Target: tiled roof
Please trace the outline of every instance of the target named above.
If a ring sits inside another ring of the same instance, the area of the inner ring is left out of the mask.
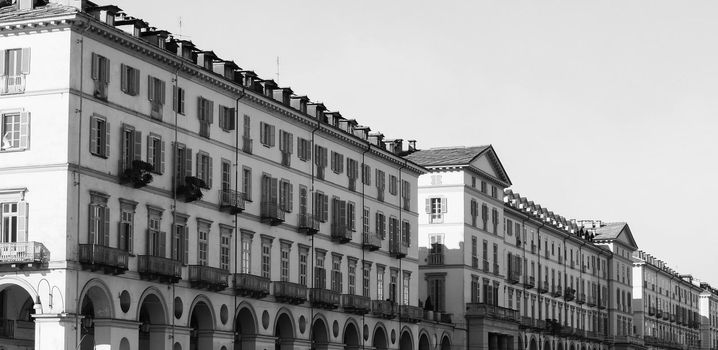
[[[77,13],[79,11],[77,8],[54,3],[49,3],[43,6],[39,6],[30,10],[18,10],[16,6],[12,5],[0,8],[0,21],[10,21],[32,19]]]
[[[477,156],[490,147],[491,146],[485,145],[486,146],[460,147],[436,148],[414,152],[406,157],[411,161],[422,166],[460,165],[467,164],[473,160]]]
[[[626,224],[625,222],[618,222],[616,223],[609,223],[604,226],[595,229],[596,237],[595,235],[594,239],[599,240],[611,239],[615,239],[619,236]]]

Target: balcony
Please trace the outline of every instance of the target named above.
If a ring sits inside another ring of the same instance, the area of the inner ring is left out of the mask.
[[[490,264],[488,260],[483,260],[483,271],[486,273],[490,273]]]
[[[612,344],[627,344],[643,346],[644,342],[641,338],[627,335],[622,335],[620,336],[613,336],[611,340]],[[678,348],[681,349],[683,348],[681,344]],[[664,345],[666,344],[661,344]]]
[[[365,232],[362,234],[363,240],[363,249],[365,249],[371,251],[375,251],[381,248],[381,245],[382,241],[380,237],[373,233]]]
[[[576,293],[575,289],[574,289],[570,287],[566,287],[564,294],[564,300],[568,302],[569,301],[571,301],[575,299],[575,295]]]
[[[93,271],[100,269],[104,270],[105,273],[109,273],[115,275],[124,273],[128,268],[128,252],[120,249],[100,245],[90,244],[79,244],[79,261],[84,267],[88,267]]]
[[[146,186],[153,181],[153,177],[151,173],[154,169],[152,164],[139,160],[128,161],[125,159],[120,159],[118,167],[119,171],[120,181],[121,184],[131,185],[135,188],[141,188]]]
[[[248,154],[252,154],[253,148],[252,149],[253,141],[251,138],[244,136],[242,138],[242,150],[243,152]]]
[[[563,337],[569,337],[577,335],[577,331],[574,327],[568,326],[561,326],[558,331],[558,334]]]
[[[670,316],[669,312],[663,312],[663,319],[667,321],[668,319],[669,321],[669,314]]]
[[[444,265],[444,254],[442,253],[429,253],[427,257],[427,264],[430,265]]]
[[[293,304],[295,305],[304,303],[307,299],[307,287],[301,284],[283,281],[273,281],[274,289],[274,295],[275,299],[282,303]]]
[[[511,270],[508,273],[507,282],[510,284],[516,284],[518,283],[520,279],[520,274],[517,272],[519,271]]]
[[[332,223],[331,228],[331,237],[333,241],[343,244],[351,241],[352,237],[352,233],[348,226],[344,223]]]
[[[658,318],[662,318],[663,315],[662,310],[658,309],[656,312],[656,317]]]
[[[585,293],[579,293],[576,299],[576,303],[580,305],[585,303],[586,298]]]
[[[670,314],[669,317],[669,321],[672,323],[676,322],[675,321],[675,316],[674,314]]]
[[[259,299],[263,298],[269,294],[270,280],[267,278],[246,273],[241,273],[237,274],[234,274],[234,288],[237,293],[242,296],[246,296]]]
[[[276,202],[266,201],[261,201],[261,222],[270,224],[271,226],[275,226],[281,224],[285,219],[285,213]]]
[[[175,283],[181,279],[181,262],[162,257],[147,255],[138,255],[138,271],[142,277],[149,279],[157,279],[161,281],[167,281],[171,283]]]
[[[31,267],[38,268],[44,265],[48,262],[50,255],[49,251],[42,243],[29,241],[31,242],[16,242],[0,243],[0,265],[10,265],[11,268],[18,268]]]
[[[390,247],[390,255],[395,258],[400,259],[406,257],[406,256],[408,252],[408,247],[407,247],[401,242],[397,240],[393,241],[395,242],[391,242]]]
[[[422,320],[423,316],[423,309],[419,307],[415,306],[407,305],[399,305],[399,317],[402,322],[417,323]]]
[[[17,94],[24,93],[25,89],[25,75],[4,76],[0,76],[0,94]]]
[[[446,323],[453,323],[452,318],[453,314],[449,313],[442,313],[440,317],[439,322]]]
[[[202,199],[203,195],[202,189],[207,187],[206,183],[201,179],[197,177],[190,176],[186,176],[183,183],[179,183],[176,188],[176,194],[180,197],[187,203]]]
[[[319,231],[320,227],[320,223],[318,219],[313,216],[315,215],[304,213],[299,213],[298,216],[298,222],[297,229],[299,233],[302,233],[307,235],[311,235],[315,234]]]
[[[342,306],[345,311],[348,312],[360,315],[363,315],[367,313],[371,310],[371,302],[370,298],[362,296],[350,294],[341,295]]]
[[[597,305],[598,308],[602,310],[605,309],[606,309],[607,305],[606,306],[606,301],[605,299],[601,300],[599,298]]]
[[[595,307],[596,305],[596,297],[594,295],[590,295],[587,300],[587,306],[591,307]]]
[[[558,286],[553,286],[552,288],[551,295],[554,297],[561,297],[563,289],[562,288],[559,284]]]
[[[204,288],[215,291],[223,290],[228,287],[228,271],[222,269],[201,265],[190,265],[188,268],[188,276],[189,281],[194,288]]]
[[[27,340],[31,341],[34,340],[35,334],[35,323],[31,321],[14,320],[0,319],[0,338],[19,340]]]
[[[520,323],[520,319],[518,311],[498,306],[481,303],[466,303],[466,317],[473,317],[484,318],[507,321]]]
[[[534,288],[535,284],[535,277],[533,276],[529,276],[531,277],[525,277],[524,280],[524,287],[528,289]]]
[[[526,316],[522,316],[520,319],[520,328],[524,329],[535,328],[536,326],[535,320],[533,318]]]
[[[537,292],[541,294],[546,293],[550,290],[549,289],[548,281],[544,281],[543,283],[539,283],[539,285],[537,289]]]
[[[245,207],[245,197],[244,193],[232,190],[219,190],[219,195],[220,201],[219,205],[221,211],[225,211],[232,215],[236,215],[244,211]]]
[[[336,309],[340,304],[340,294],[332,290],[321,288],[309,288],[309,300],[311,304],[315,307],[331,310]]]
[[[393,319],[396,315],[396,304],[388,300],[372,300],[372,313],[373,315],[387,319]]]
[[[499,265],[497,264],[493,264],[493,274],[497,276],[501,275],[500,274],[500,272]]]

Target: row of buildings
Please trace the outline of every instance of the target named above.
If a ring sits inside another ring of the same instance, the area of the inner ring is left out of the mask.
[[[495,349],[570,350],[671,348],[718,349],[718,293],[708,285],[673,271],[658,259],[639,251],[627,224],[569,220],[509,190],[511,182],[492,146],[417,150],[415,142],[392,139],[270,80],[126,14],[114,5],[102,6],[81,0],[16,0],[0,7],[0,349],[403,349]]]

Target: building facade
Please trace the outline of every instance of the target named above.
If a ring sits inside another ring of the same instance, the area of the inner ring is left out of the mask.
[[[701,343],[701,349],[708,350],[713,350],[718,349],[718,291],[709,284],[707,283],[701,283],[700,285],[703,290],[700,294],[699,299],[699,303]]]
[[[451,348],[454,325],[449,317],[427,319],[419,304],[417,178],[426,170],[406,158],[402,140],[391,141],[337,112],[221,58],[123,13],[116,7],[69,0],[46,3],[25,0],[0,8],[0,42],[2,141],[0,152],[0,203],[2,210],[0,253],[0,347],[7,349],[276,349],[343,348],[408,349]]]

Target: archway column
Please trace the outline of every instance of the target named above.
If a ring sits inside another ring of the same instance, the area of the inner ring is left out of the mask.
[[[311,350],[311,341],[303,339],[283,339],[281,343],[280,350],[292,350],[294,349],[299,350]]]
[[[255,350],[274,349],[276,344],[277,338],[273,336],[261,335],[240,335],[238,340],[241,344],[241,350]]]
[[[76,344],[77,339],[75,329],[76,323],[80,322],[82,315],[77,318],[73,315],[66,314],[46,315],[41,314],[39,315],[34,315],[35,321],[35,349],[53,349],[57,348],[58,344]]]
[[[212,332],[212,345],[211,349],[219,349],[223,346],[228,347],[226,348],[231,350],[234,337],[234,333],[230,331],[222,331],[216,330]]]
[[[320,350],[342,350],[346,349],[345,345],[341,343],[333,343],[329,342],[331,343],[317,344],[316,343],[315,349]]]
[[[95,348],[97,350],[105,350],[118,349],[122,338],[127,338],[131,349],[138,348],[139,328],[140,322],[116,319],[93,319]]]

